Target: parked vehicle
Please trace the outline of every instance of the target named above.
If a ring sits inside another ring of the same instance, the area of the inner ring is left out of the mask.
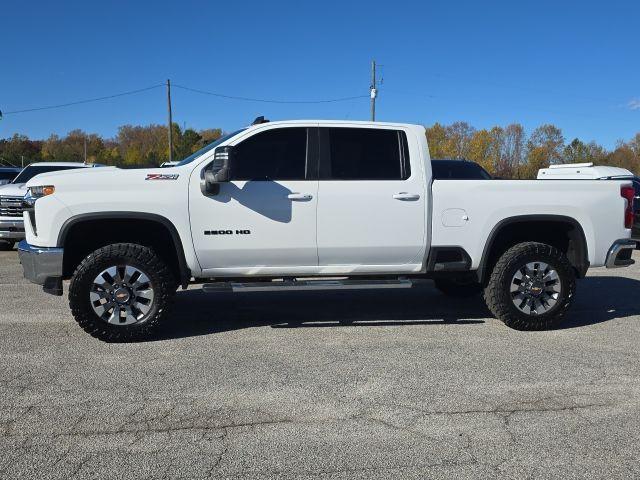
[[[482,167],[478,164],[470,161],[462,160],[437,159],[431,160],[433,180],[440,180],[448,179],[459,180],[485,180],[492,179],[492,176]]]
[[[560,180],[577,179],[586,180],[584,179],[600,180],[604,179],[608,180],[613,179],[613,180],[628,179],[635,176],[632,172],[624,168],[608,166],[596,166],[592,163],[576,163],[574,164],[567,164],[551,165],[550,167],[539,169],[536,179],[555,179]]]
[[[20,168],[10,167],[0,167],[0,186],[4,185],[11,182],[20,172],[21,170]]]
[[[12,249],[16,241],[24,239],[25,235],[23,217],[23,201],[26,191],[26,183],[35,176],[41,174],[56,171],[100,166],[96,164],[86,164],[74,162],[40,162],[30,164],[19,172],[10,183],[0,186],[0,250],[8,250]]]
[[[556,180],[581,179],[614,180],[630,180],[633,184],[635,192],[634,201],[634,219],[632,231],[632,239],[637,242],[640,247],[640,177],[635,176],[632,172],[624,168],[607,166],[594,166],[593,163],[582,163],[578,164],[570,164],[554,165],[544,169],[539,169],[537,179],[552,179]]]
[[[20,243],[19,252],[26,277],[54,295],[62,295],[62,279],[70,278],[69,301],[75,319],[86,332],[103,340],[120,341],[146,337],[171,317],[169,312],[177,287],[201,280],[204,292],[378,288],[410,288],[415,279],[440,279],[442,292],[458,296],[483,290],[488,307],[504,324],[517,329],[544,329],[559,326],[575,297],[576,278],[583,277],[590,266],[623,267],[633,264],[630,236],[632,188],[630,182],[434,180],[424,127],[409,124],[324,121],[289,121],[256,124],[222,137],[174,167],[140,170],[110,169],[104,172],[58,172],[40,176],[28,182],[30,201],[35,207],[24,214],[27,240]]]

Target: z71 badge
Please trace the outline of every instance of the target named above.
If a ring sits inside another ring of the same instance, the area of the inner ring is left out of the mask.
[[[179,176],[179,174],[147,174],[145,181],[146,180],[177,180]]]

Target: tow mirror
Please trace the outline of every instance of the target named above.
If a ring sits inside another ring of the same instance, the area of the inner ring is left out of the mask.
[[[205,195],[215,195],[219,193],[221,183],[229,182],[231,177],[231,170],[235,151],[233,146],[225,146],[223,147],[218,147],[215,151],[213,161],[205,171],[204,174],[204,182],[202,190]]]

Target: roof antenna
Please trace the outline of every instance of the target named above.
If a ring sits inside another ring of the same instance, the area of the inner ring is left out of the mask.
[[[266,117],[262,116],[258,116],[251,124],[252,125],[256,125],[266,123],[270,121],[264,118]]]

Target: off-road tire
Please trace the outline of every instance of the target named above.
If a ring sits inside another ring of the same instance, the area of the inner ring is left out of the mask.
[[[457,298],[467,298],[479,295],[482,293],[483,289],[481,283],[468,281],[465,282],[452,279],[434,279],[435,288],[445,295]]]
[[[485,301],[487,306],[494,316],[510,327],[519,330],[544,330],[556,328],[561,324],[568,308],[574,300],[576,287],[575,272],[563,252],[556,248],[546,244],[534,242],[527,242],[518,244],[508,249],[499,259],[493,269],[484,292]],[[556,304],[543,314],[527,314],[519,310],[514,304],[511,297],[510,288],[513,276],[518,269],[530,262],[543,262],[555,269],[560,280],[561,288]]]
[[[80,327],[96,338],[108,342],[117,342],[138,341],[152,338],[155,332],[167,319],[175,297],[176,287],[176,280],[167,265],[151,248],[131,243],[119,243],[100,248],[86,257],[76,269],[71,280],[69,290],[69,303],[74,317]],[[118,265],[130,265],[143,270],[149,278],[154,292],[154,297],[149,311],[139,322],[128,325],[116,325],[108,323],[99,317],[91,305],[89,293],[95,277],[107,268]]]
[[[0,251],[8,251],[12,250],[15,244],[15,242],[14,241],[10,241],[0,240]]]

